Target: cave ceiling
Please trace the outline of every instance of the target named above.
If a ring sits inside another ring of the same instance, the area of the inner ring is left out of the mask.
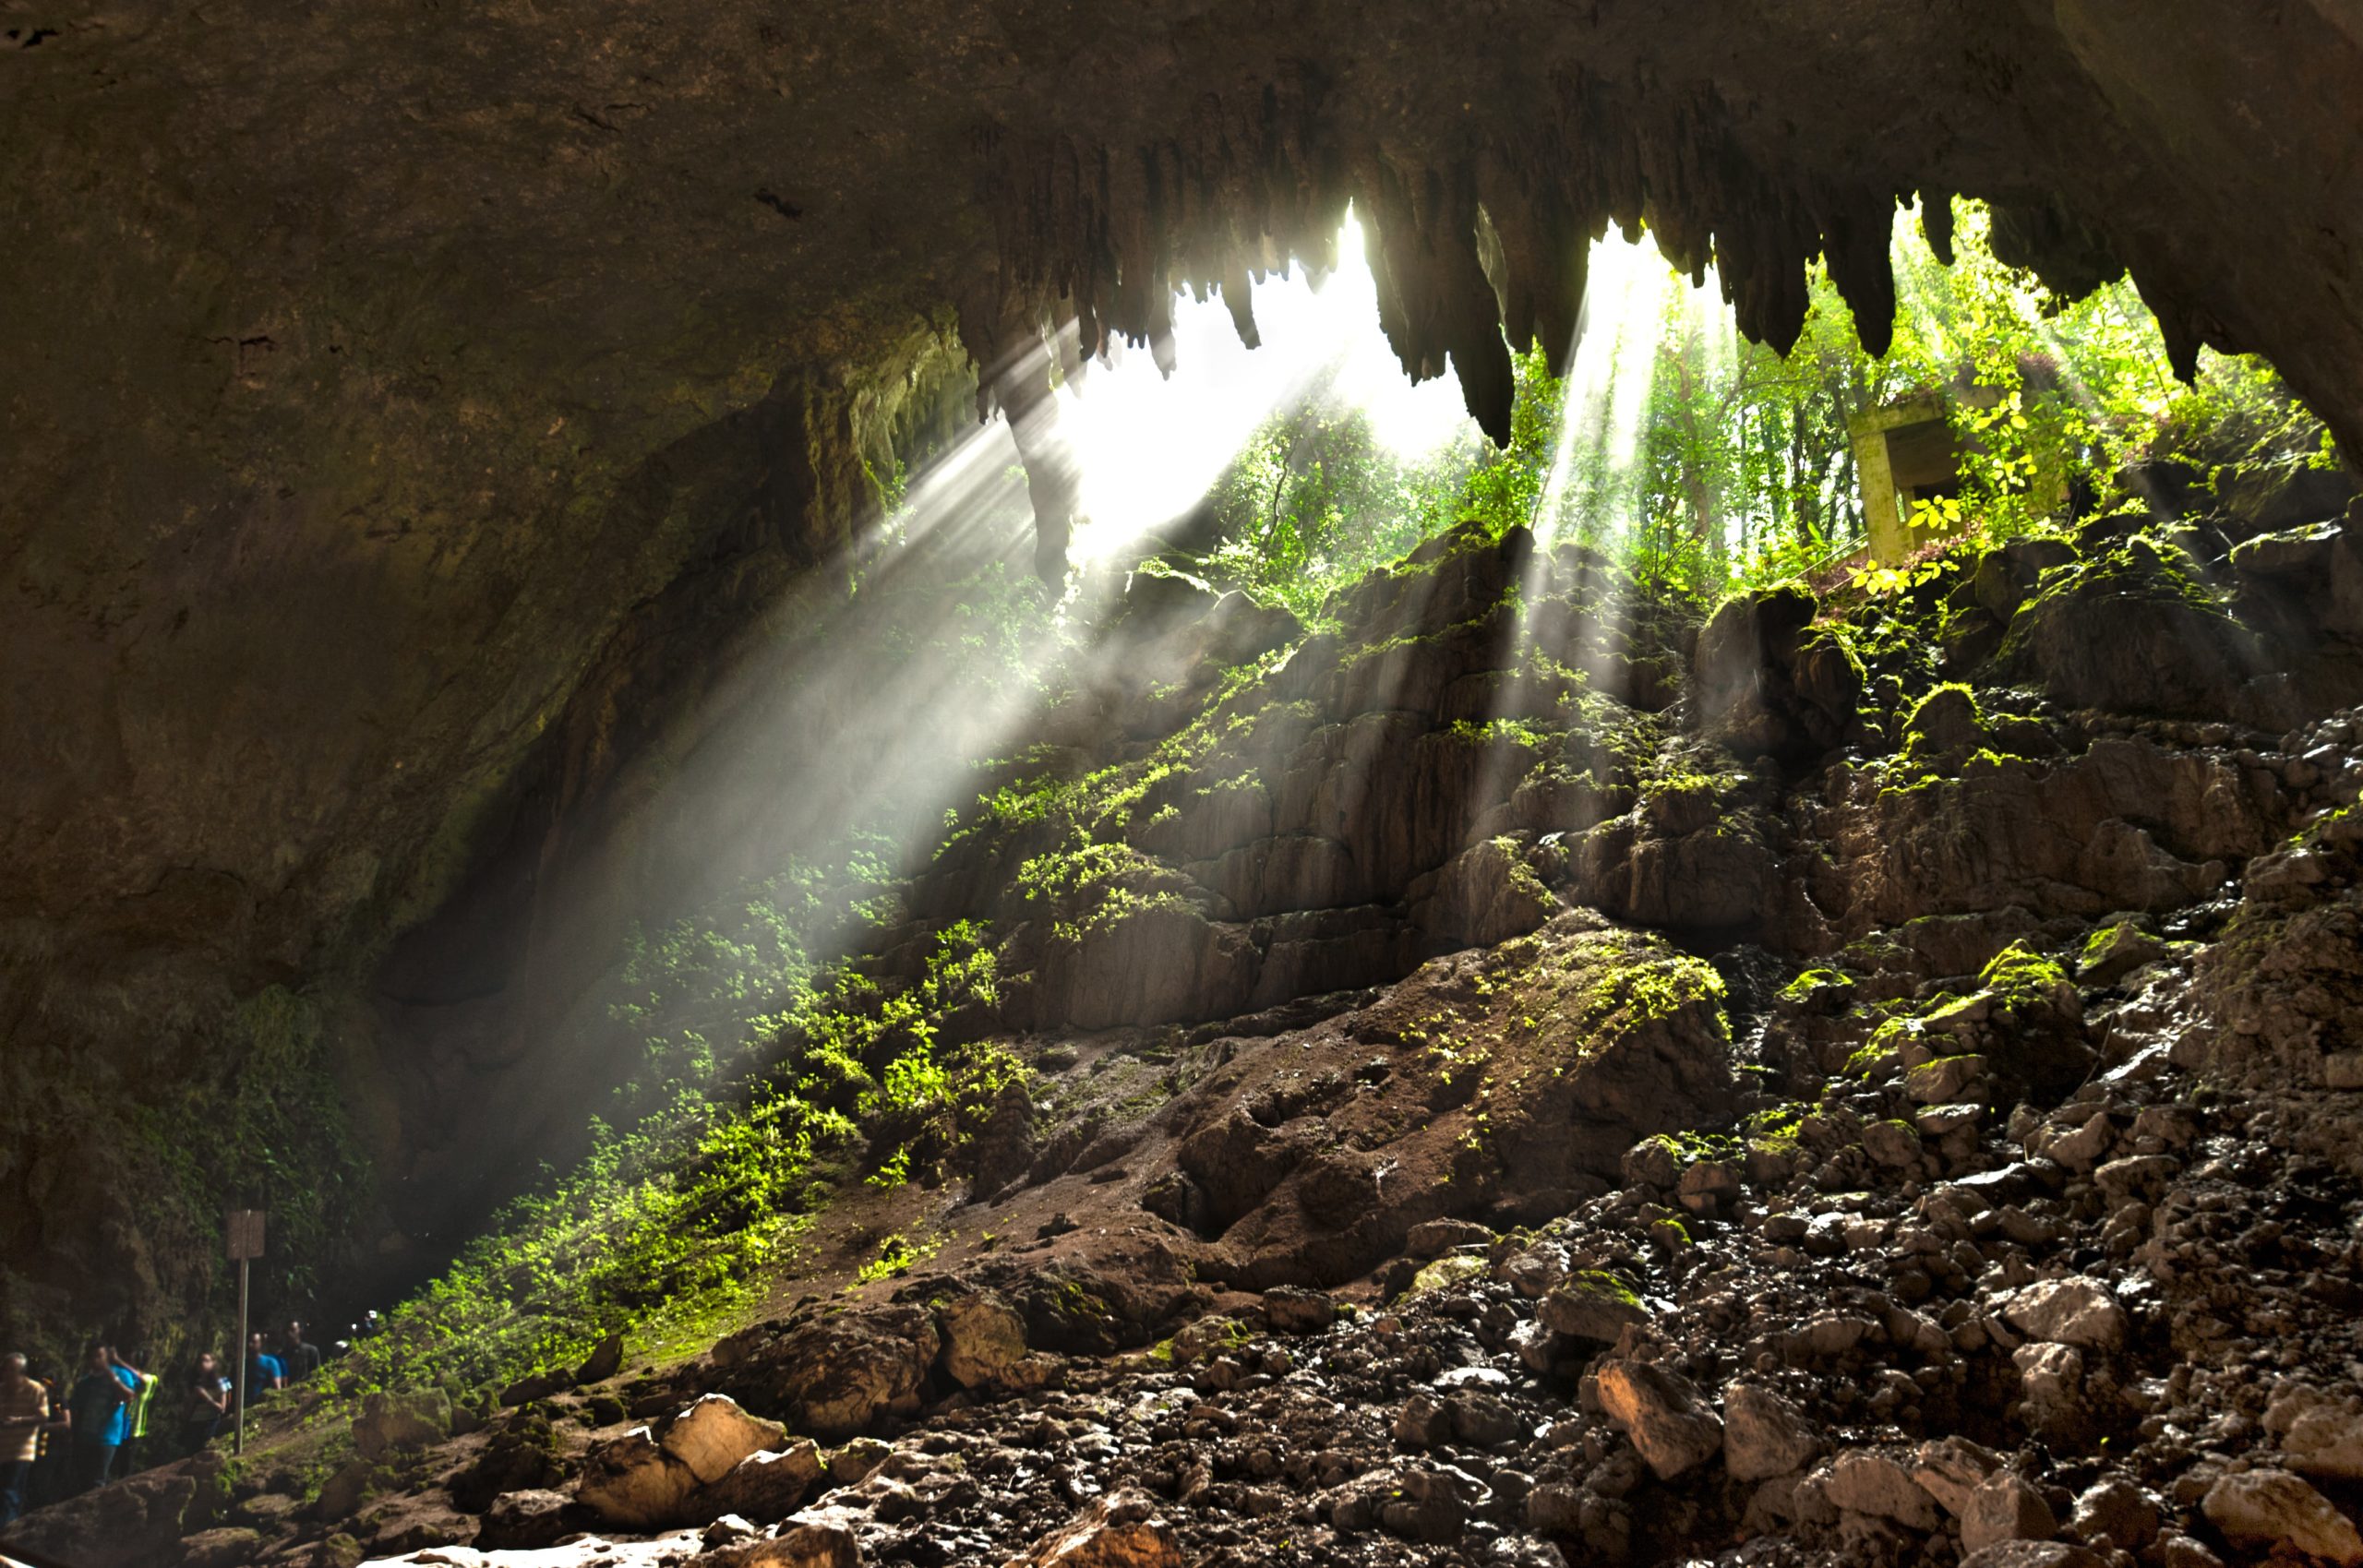
[[[843,545],[870,503],[861,469],[952,338],[991,369],[1049,323],[1154,341],[1176,285],[1229,283],[1329,245],[1349,200],[1369,217],[1386,330],[1409,372],[1457,375],[1481,423],[1506,424],[1510,338],[1566,343],[1590,237],[1645,223],[1680,263],[1716,261],[1744,329],[1777,344],[1798,329],[1808,259],[1826,251],[1875,348],[1893,305],[1885,248],[1896,204],[1922,192],[1990,199],[2010,251],[2069,288],[2129,269],[2185,364],[2201,343],[2268,353],[2355,451],[2363,441],[2363,14],[2351,0],[1500,1],[1490,4],[882,4],[500,0],[486,5],[0,0],[0,547],[11,604],[0,623],[0,916],[11,946],[5,1005],[19,1034],[89,1043],[133,1019],[149,1049],[198,973],[232,992],[366,964],[462,881],[536,747],[562,746],[561,796],[625,748],[632,703]]]

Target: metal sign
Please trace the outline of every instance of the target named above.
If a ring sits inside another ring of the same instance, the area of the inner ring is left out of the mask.
[[[264,1210],[234,1210],[226,1212],[224,1227],[227,1241],[227,1255],[232,1262],[261,1258],[264,1251]]]

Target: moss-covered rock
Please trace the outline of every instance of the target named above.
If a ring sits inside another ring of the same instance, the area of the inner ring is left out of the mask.
[[[2034,680],[2063,705],[2117,712],[2219,717],[2227,714],[2272,715],[2270,701],[2248,689],[2273,664],[2259,636],[2230,615],[2225,596],[2209,581],[2201,564],[2178,545],[2146,532],[2050,572],[2013,616],[1995,665],[2007,678]]]

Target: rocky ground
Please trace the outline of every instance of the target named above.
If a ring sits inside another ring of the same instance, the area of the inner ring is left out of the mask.
[[[9,1539],[72,1568],[101,1564],[671,1564],[1842,1562],[2006,1568],[2199,1568],[2284,1558],[2363,1565],[2363,518],[2288,527],[2216,517],[2165,529],[2121,520],[1968,558],[1877,606],[1782,591],[1726,605],[1702,627],[1614,606],[1597,562],[1455,537],[1358,592],[1343,625],[1277,660],[1288,629],[1186,605],[1137,686],[1049,724],[1057,777],[1090,787],[956,832],[870,966],[889,985],[954,914],[1003,920],[1006,994],[969,1032],[1022,1047],[1038,1074],[980,1136],[902,1194],[851,1201],[770,1315],[682,1364],[626,1368],[620,1354],[510,1390],[375,1394],[348,1430],[324,1405],[283,1409],[263,1462],[174,1466],[30,1520]],[[925,1243],[897,1276],[840,1287],[889,1222]],[[1122,873],[1019,886],[1047,855],[1102,865],[1122,847]]]

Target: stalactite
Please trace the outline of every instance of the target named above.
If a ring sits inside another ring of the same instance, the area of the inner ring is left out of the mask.
[[[1129,147],[1096,147],[1059,136],[983,135],[990,172],[982,193],[997,224],[999,299],[1032,303],[1070,376],[1120,336],[1173,372],[1172,299],[1184,287],[1202,302],[1218,289],[1242,343],[1258,344],[1253,284],[1274,272],[1334,268],[1337,233],[1349,205],[1361,215],[1383,331],[1406,376],[1416,382],[1453,371],[1472,417],[1499,444],[1508,440],[1515,386],[1510,351],[1540,342],[1554,374],[1563,373],[1580,322],[1589,248],[1614,223],[1630,240],[1647,232],[1672,266],[1699,281],[1712,266],[1742,334],[1785,354],[1798,342],[1810,307],[1809,267],[1820,256],[1852,309],[1864,349],[1880,356],[1891,346],[1898,297],[1889,251],[1895,205],[1916,191],[1931,248],[1949,263],[1954,230],[1949,192],[1926,181],[1818,183],[1765,152],[1762,130],[1744,128],[1710,86],[1618,80],[1564,66],[1540,113],[1510,137],[1407,147],[1355,138],[1322,116],[1323,83],[1286,69],[1250,94],[1206,94],[1162,138]],[[2074,293],[2115,273],[2105,251],[2053,201],[1995,207],[1997,254],[2033,266],[2055,288]],[[2169,301],[2159,314],[2178,369],[2188,369],[2213,324],[2193,322]],[[1008,359],[1010,343],[970,344],[981,366]]]
[[[1949,267],[1954,264],[1955,257],[1953,246],[1954,217],[1950,196],[1940,188],[1923,188],[1919,194],[1922,226],[1931,251],[1941,264]]]

